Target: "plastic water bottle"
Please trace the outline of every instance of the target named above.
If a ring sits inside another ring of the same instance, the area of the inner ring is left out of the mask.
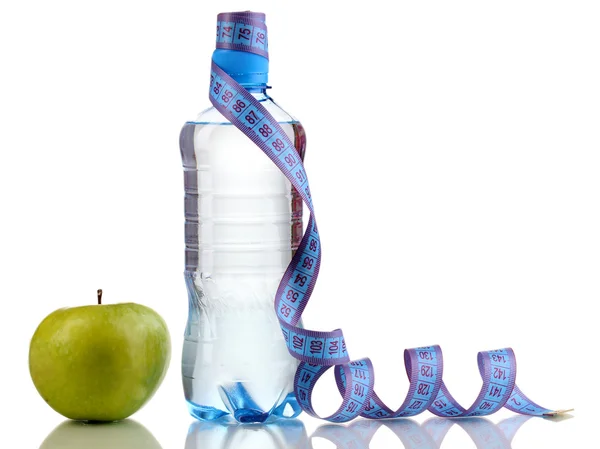
[[[286,178],[259,148],[213,107],[200,113],[196,119],[185,124],[180,134],[180,146],[184,170],[185,198],[185,276],[189,300],[189,316],[185,334],[182,368],[184,390],[190,413],[198,419],[211,420],[230,414],[239,422],[262,422],[272,415],[291,417],[299,413],[300,409],[293,394],[293,379],[298,362],[288,353],[274,310],[274,297],[280,280],[302,236],[302,200]],[[305,135],[301,124],[277,105],[267,93],[268,58],[232,50],[216,49],[212,59],[257,99],[281,124],[303,159],[305,146]],[[265,21],[264,14],[252,13],[253,18]]]

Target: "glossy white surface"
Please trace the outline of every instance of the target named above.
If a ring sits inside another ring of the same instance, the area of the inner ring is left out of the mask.
[[[36,448],[64,421],[37,394],[28,375],[27,358],[29,340],[40,320],[57,308],[95,302],[96,288],[104,288],[104,302],[138,301],[156,309],[168,321],[174,345],[171,369],[154,399],[133,418],[147,429],[131,424],[105,432],[95,428],[78,433],[86,448],[120,433],[134,439],[126,447],[140,446],[184,449],[191,420],[185,408],[180,375],[180,354],[187,310],[184,280],[183,183],[177,137],[182,124],[208,105],[207,88],[216,14],[222,10],[265,10],[269,26],[273,96],[301,120],[309,136],[306,163],[324,247],[320,278],[305,316],[306,327],[327,330],[343,327],[352,357],[371,356],[376,368],[376,390],[392,407],[401,404],[407,386],[401,356],[403,348],[440,343],[444,352],[446,382],[454,396],[467,406],[479,390],[476,352],[511,345],[518,359],[517,384],[533,399],[546,407],[575,408],[575,418],[556,423],[534,418],[524,424],[512,441],[513,449],[597,447],[598,367],[598,321],[592,305],[600,298],[599,121],[600,88],[598,2],[511,1],[486,3],[479,0],[411,2],[331,2],[173,0],[168,2],[106,0],[101,2],[31,0],[0,5],[0,319],[0,447]],[[316,408],[324,414],[335,409],[338,397],[330,377],[317,386]],[[442,449],[476,447],[465,431],[455,425],[443,440]],[[391,430],[383,428],[373,437],[372,448],[401,447]],[[307,436],[323,423],[304,417]],[[514,415],[503,412],[490,418],[493,424]],[[65,426],[59,433],[73,434],[81,428]],[[315,448],[334,447],[314,439]]]

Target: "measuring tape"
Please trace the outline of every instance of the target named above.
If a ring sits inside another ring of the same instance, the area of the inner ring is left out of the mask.
[[[504,407],[521,414],[536,416],[553,416],[567,411],[546,409],[529,400],[516,385],[516,359],[511,348],[479,352],[477,359],[483,385],[475,402],[468,408],[462,407],[452,396],[442,380],[443,368],[442,352],[439,346],[428,346],[404,350],[404,359],[410,384],[408,395],[399,409],[393,410],[386,406],[374,391],[374,371],[371,361],[367,358],[351,361],[341,329],[328,332],[315,331],[297,327],[316,283],[321,260],[321,244],[307,175],[297,149],[281,127],[265,108],[244,88],[215,63],[213,58],[210,85],[210,100],[216,109],[261,149],[276,165],[296,189],[310,213],[307,229],[279,285],[275,298],[275,308],[289,352],[300,361],[294,380],[294,391],[301,408],[310,415],[333,422],[345,422],[360,416],[372,419],[410,417],[427,410],[440,417],[469,417],[489,415]],[[262,15],[248,12],[219,14],[217,29],[217,49],[239,50],[268,58],[267,29]],[[334,367],[337,386],[343,400],[337,411],[328,417],[318,417],[311,403],[312,392],[317,381],[330,367]]]

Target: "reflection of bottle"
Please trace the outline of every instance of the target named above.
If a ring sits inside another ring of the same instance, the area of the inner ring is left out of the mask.
[[[300,410],[293,394],[293,379],[298,362],[287,351],[273,307],[276,289],[302,235],[302,203],[298,194],[275,164],[249,139],[214,108],[209,108],[183,127],[180,137],[185,186],[185,275],[189,298],[189,317],[185,335],[182,369],[184,390],[191,414],[197,418],[211,420],[230,413],[240,422],[262,422],[272,414],[280,416],[295,416]],[[267,94],[268,58],[247,52],[217,48],[212,60],[252,94],[280,124],[299,152],[298,157],[303,158],[305,145],[304,131],[300,123],[278,106]],[[219,41],[228,40],[241,45],[251,38],[252,45],[266,45],[267,38],[264,13],[225,13],[218,16]],[[234,109],[247,107],[244,101],[233,99]]]
[[[288,420],[277,420],[272,423],[259,425],[227,424],[219,422],[194,422],[189,429],[185,449],[308,449],[308,440],[303,423],[299,420],[290,419]]]

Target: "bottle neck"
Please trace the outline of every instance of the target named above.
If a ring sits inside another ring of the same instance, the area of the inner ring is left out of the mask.
[[[257,99],[261,100],[259,99],[267,98],[268,96],[266,92],[266,90],[271,87],[264,84],[247,84],[243,83],[239,85],[241,85]]]

